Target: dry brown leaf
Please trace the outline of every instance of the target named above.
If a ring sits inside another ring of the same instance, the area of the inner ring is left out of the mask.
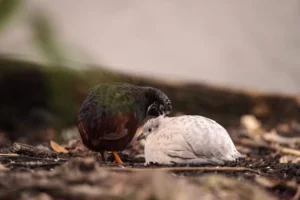
[[[261,135],[266,132],[265,131],[262,127],[262,126],[261,122],[257,120],[255,116],[251,115],[245,115],[241,117],[240,122],[242,126],[246,129],[246,133],[248,137],[249,137],[255,141],[257,141],[255,142],[261,141]]]
[[[255,116],[251,115],[245,115],[241,117],[241,123],[247,130],[253,132],[251,131],[256,131],[261,128],[261,122],[257,120]]]
[[[5,165],[0,164],[0,171],[6,171],[10,169],[4,166]]]
[[[51,140],[50,143],[50,144],[52,148],[55,152],[63,153],[67,153],[70,152],[63,147],[55,142]]]

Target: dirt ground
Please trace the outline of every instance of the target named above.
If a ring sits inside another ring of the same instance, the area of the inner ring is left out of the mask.
[[[124,164],[120,165],[114,164],[111,153],[107,153],[107,161],[103,163],[99,153],[89,151],[82,144],[79,138],[70,140],[67,144],[58,145],[52,142],[36,146],[32,146],[20,143],[16,143],[0,149],[0,199],[31,199],[48,200],[55,199],[59,200],[66,199],[150,199],[229,199],[300,199],[300,124],[293,122],[289,124],[279,124],[270,131],[266,131],[260,124],[258,120],[252,116],[243,116],[239,127],[227,128],[237,148],[245,156],[236,162],[228,163],[223,166],[160,166],[154,163],[149,166],[144,166],[143,145],[134,138],[130,147],[120,154]],[[75,130],[73,135],[79,134]]]

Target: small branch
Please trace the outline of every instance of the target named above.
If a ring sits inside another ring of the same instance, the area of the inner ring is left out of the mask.
[[[291,154],[296,156],[300,156],[300,151],[295,149],[282,147],[273,147],[275,148],[283,153],[287,154]]]
[[[6,154],[0,153],[0,156],[6,157],[10,157],[19,156],[18,154],[10,153]]]
[[[101,167],[107,170],[114,171],[133,172],[137,172],[154,171],[152,170],[161,171],[170,171],[174,172],[185,171],[247,171],[252,172],[257,174],[261,174],[260,173],[259,171],[248,168],[242,167],[171,167],[153,168],[128,168],[110,167]]]

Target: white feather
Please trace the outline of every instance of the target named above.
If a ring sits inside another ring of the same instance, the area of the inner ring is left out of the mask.
[[[151,127],[155,127],[153,131],[148,136],[145,143],[145,154],[146,164],[152,162],[162,164],[170,164],[174,163],[189,164],[222,164],[226,161],[233,161],[240,157],[240,153],[236,149],[228,133],[221,125],[210,119],[201,116],[185,115],[184,116],[174,117],[159,117],[150,120],[144,125],[143,130],[146,131]]]

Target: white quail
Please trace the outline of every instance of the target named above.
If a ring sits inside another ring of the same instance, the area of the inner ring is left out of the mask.
[[[211,164],[220,165],[225,163],[225,161],[234,161],[242,155],[236,150],[236,149],[227,131],[218,123],[210,119],[201,116],[191,115],[186,115],[175,117],[165,117],[164,115],[148,120],[142,128],[142,132],[139,136],[137,140],[146,139],[145,146],[145,166],[151,162],[166,165],[177,163],[178,164],[193,164],[197,165],[206,164]]]

